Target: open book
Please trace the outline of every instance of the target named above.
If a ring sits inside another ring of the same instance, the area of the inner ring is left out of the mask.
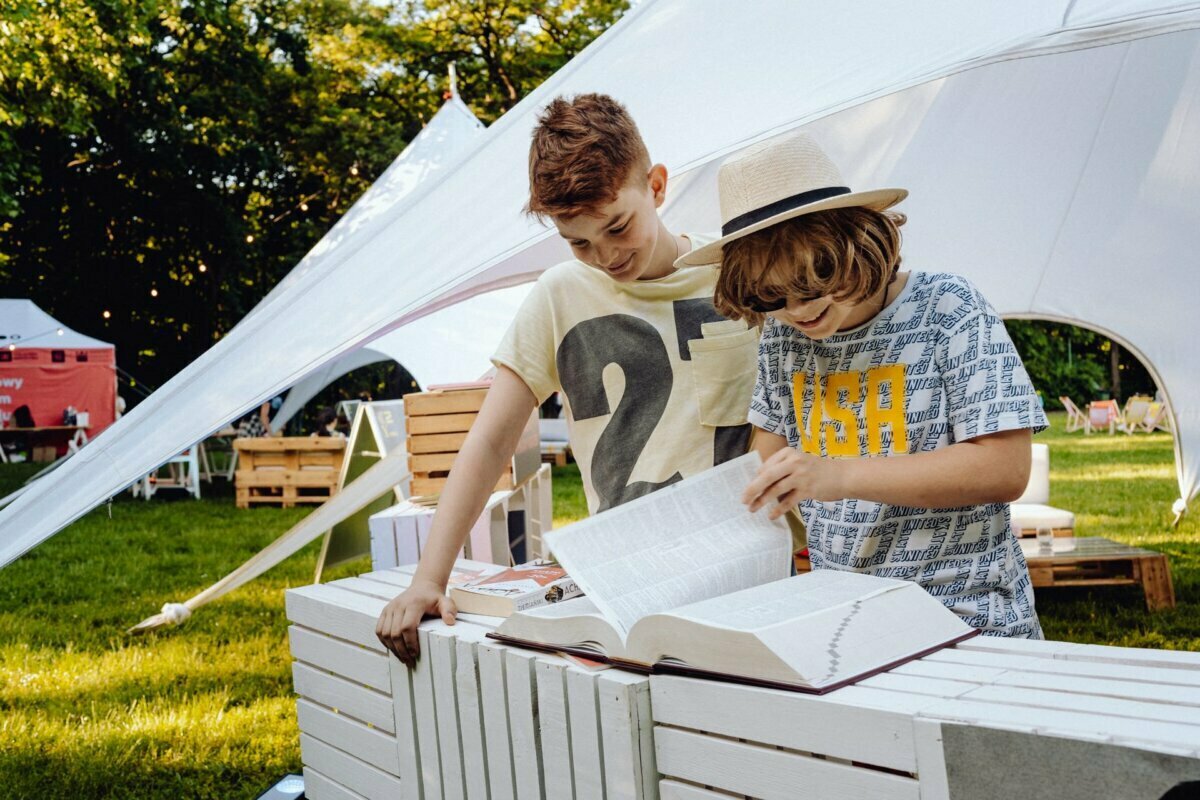
[[[547,540],[560,564],[574,577],[587,596],[513,614],[489,636],[519,645],[569,653],[646,671],[673,672],[810,692],[825,692],[974,635],[976,631],[914,583],[828,570],[790,577],[791,535],[783,521],[769,521],[765,510],[752,515],[740,501],[740,494],[759,468],[759,457],[753,453],[547,535]]]

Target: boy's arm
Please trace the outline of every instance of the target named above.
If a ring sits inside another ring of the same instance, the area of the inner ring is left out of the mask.
[[[527,421],[536,406],[536,398],[522,379],[510,369],[500,366],[478,415],[455,460],[453,469],[441,494],[429,536],[411,585],[384,608],[377,623],[376,632],[381,642],[410,668],[420,654],[416,629],[425,614],[440,614],[449,625],[453,623],[457,609],[444,592],[457,555],[515,449]]]
[[[753,512],[774,501],[770,516],[776,518],[805,498],[826,502],[854,498],[890,504],[930,508],[951,508],[1011,501],[1023,494],[1030,474],[1032,432],[1028,429],[1017,429],[984,435],[931,452],[893,457],[836,459],[814,456],[786,447],[772,454],[742,496]]]

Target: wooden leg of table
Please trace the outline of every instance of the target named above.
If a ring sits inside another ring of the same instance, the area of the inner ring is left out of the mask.
[[[1148,611],[1155,611],[1174,608],[1176,604],[1167,556],[1163,555],[1155,558],[1140,559],[1140,565],[1141,579]]]

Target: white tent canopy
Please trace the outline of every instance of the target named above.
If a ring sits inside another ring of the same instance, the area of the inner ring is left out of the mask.
[[[22,347],[76,349],[113,348],[112,344],[79,333],[67,327],[28,299],[0,299],[0,347]]]
[[[990,0],[968,4],[939,0],[915,8],[879,0],[815,3],[763,0],[732,14],[718,0],[647,0],[482,135],[472,152],[438,181],[426,181],[386,224],[341,233],[320,255],[334,268],[307,273],[58,470],[0,512],[0,565],[8,563],[162,460],[307,374],[388,331],[485,289],[521,283],[565,254],[564,246],[520,211],[527,189],[526,150],[537,110],[556,93],[610,92],[629,106],[651,148],[677,175],[666,216],[675,228],[712,228],[717,221],[711,167],[721,157],[765,138],[809,124],[845,168],[851,185],[901,183],[910,189],[906,264],[955,271],[973,278],[1003,313],[1045,316],[1089,323],[1127,343],[1149,363],[1172,402],[1181,492],[1192,496],[1200,463],[1200,377],[1190,365],[1190,337],[1181,336],[1200,290],[1189,268],[1200,238],[1200,173],[1195,162],[1195,102],[1200,74],[1200,3],[1100,0]],[[1076,76],[1060,84],[1060,69]]]

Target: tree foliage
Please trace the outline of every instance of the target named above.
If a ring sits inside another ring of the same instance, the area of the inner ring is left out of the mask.
[[[219,339],[288,271],[400,152],[441,104],[449,62],[457,62],[460,94],[485,122],[494,121],[586,45],[626,9],[624,0],[374,2],[362,0],[6,0],[0,10],[0,295],[31,298],[72,327],[117,343],[119,364],[153,384],[164,381]]]

